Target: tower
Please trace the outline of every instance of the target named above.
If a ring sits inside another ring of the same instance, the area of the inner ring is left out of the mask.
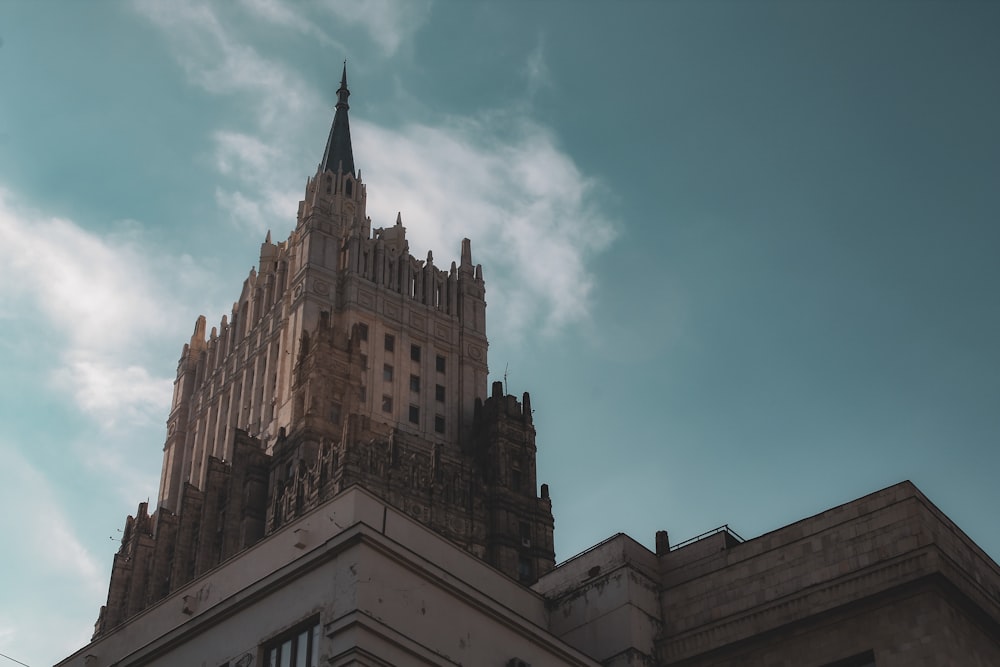
[[[554,566],[551,504],[545,484],[539,496],[535,475],[535,435],[528,393],[519,401],[495,382],[488,396],[485,282],[481,266],[473,264],[470,239],[462,239],[459,261],[439,269],[430,251],[423,260],[411,255],[401,214],[391,226],[375,228],[366,213],[367,190],[354,161],[349,122],[346,64],[339,85],[334,117],[323,156],[299,203],[295,227],[285,241],[273,242],[269,231],[232,311],[210,330],[200,316],[179,360],[167,430],[157,510],[150,515],[145,503],[128,519],[113,570],[108,599],[97,624],[97,636],[351,486],[358,484],[520,582],[529,583]]]

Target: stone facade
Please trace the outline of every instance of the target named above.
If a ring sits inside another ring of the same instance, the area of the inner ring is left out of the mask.
[[[670,550],[665,533],[659,535],[656,554],[621,534],[560,566],[537,582],[534,588],[548,597],[554,610],[550,631],[608,665],[647,665],[796,667],[804,665],[848,667],[874,665],[881,667],[983,666],[1000,664],[1000,568],[909,482],[904,482],[745,542],[726,529]]]
[[[462,240],[460,261],[443,270],[436,267],[431,252],[424,261],[411,257],[401,217],[391,227],[374,229],[365,213],[367,192],[355,165],[349,137],[346,68],[326,152],[299,205],[296,227],[285,242],[272,243],[270,232],[230,314],[208,332],[205,317],[199,317],[179,362],[168,426],[157,511],[151,515],[145,502],[127,522],[115,560],[107,603],[95,628],[101,634],[356,483],[370,489],[421,522],[518,580],[529,584],[554,565],[551,504],[545,485],[539,497],[535,471],[535,437],[529,397],[505,396],[498,382],[487,397],[487,354],[485,285],[481,266],[473,264],[470,240]]]

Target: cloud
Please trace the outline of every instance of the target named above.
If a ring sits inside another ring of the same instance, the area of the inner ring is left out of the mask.
[[[524,72],[527,82],[527,92],[529,98],[533,98],[539,89],[550,85],[550,76],[545,55],[545,42],[544,35],[540,33],[537,39],[535,48],[529,52],[525,61]]]
[[[135,5],[142,14],[161,30],[170,43],[174,54],[191,82],[210,93],[220,95],[241,94],[252,100],[260,122],[267,126],[277,120],[285,121],[290,113],[301,110],[307,87],[294,71],[260,55],[256,49],[239,39],[225,27],[211,7],[186,0],[139,0]],[[267,11],[261,8],[271,7],[273,16],[282,16],[280,2],[263,2],[252,5],[259,11]]]
[[[32,308],[43,314],[60,337],[57,367],[52,370],[51,382],[55,388],[68,390],[80,410],[108,428],[121,421],[146,421],[157,415],[168,405],[172,380],[153,376],[136,361],[148,340],[173,332],[177,309],[161,288],[168,281],[156,279],[155,273],[175,264],[142,248],[133,229],[122,235],[102,237],[85,230],[69,220],[48,217],[16,207],[9,193],[0,189],[0,230],[9,251],[8,260],[0,265],[0,280],[5,285],[4,300],[21,300],[16,309]],[[173,286],[181,286],[195,278],[181,276]],[[10,302],[1,310],[16,308]]]
[[[217,171],[233,184],[228,187],[219,184],[215,192],[215,198],[220,210],[226,212],[231,222],[241,229],[261,234],[284,219],[292,223],[300,196],[290,183],[300,181],[300,177],[292,178],[295,167],[285,143],[276,140],[270,145],[256,136],[230,131],[219,131],[213,134],[213,157]]]
[[[431,3],[425,0],[328,0],[322,5],[340,20],[350,25],[357,25],[365,29],[371,39],[382,49],[384,56],[391,56],[400,48],[401,44],[419,29],[429,16]]]
[[[400,210],[411,237],[411,250],[420,257],[425,249],[436,249],[441,266],[457,257],[461,235],[473,239],[475,258],[486,265],[490,303],[491,331],[515,337],[535,328],[551,334],[588,317],[594,277],[588,264],[615,238],[617,224],[607,213],[600,184],[583,173],[559,146],[552,131],[530,120],[527,108],[489,110],[471,118],[449,118],[436,125],[415,123],[398,128],[381,127],[353,117],[355,156],[370,188],[369,210],[376,226],[390,226]],[[258,106],[256,127],[250,130],[219,129],[212,135],[211,158],[220,178],[215,191],[216,205],[237,227],[262,234],[268,228],[281,234],[285,222],[292,223],[302,191],[301,150],[308,140],[291,119],[327,105],[322,96],[291,75],[281,62],[261,59],[256,50],[205,7],[146,2],[147,15],[169,35],[188,74],[213,95],[237,95],[253,89],[247,103]],[[430,5],[390,0],[333,0],[322,5],[346,24],[362,26],[390,55],[419,28]],[[543,35],[539,35],[536,48],[526,57],[524,68],[529,93],[548,84]],[[208,84],[233,65],[219,64],[215,60],[250,53],[248,71],[260,70],[261,77],[237,77],[245,86]],[[285,3],[259,1],[247,5],[259,16],[271,16],[277,22],[294,23],[293,12]],[[189,42],[207,38],[210,47],[186,48]],[[310,139],[318,155],[324,137]],[[279,107],[282,123],[270,123]],[[282,108],[287,94],[297,102]]]
[[[473,239],[474,261],[486,264],[494,273],[486,276],[488,290],[500,298],[491,299],[491,328],[509,336],[520,336],[537,323],[550,335],[588,316],[593,280],[588,263],[616,237],[616,223],[603,212],[599,199],[602,193],[599,183],[584,176],[566,154],[560,151],[550,130],[522,118],[492,113],[477,119],[457,120],[440,127],[414,124],[395,130],[356,121],[355,154],[362,157],[369,187],[369,211],[376,227],[391,224],[397,210],[402,211],[413,255],[421,256],[424,247],[439,251],[438,260],[457,255],[459,235]]]
[[[4,582],[5,599],[10,602],[18,601],[16,614],[12,614],[13,604],[7,606],[0,617],[0,635],[5,653],[31,664],[51,664],[87,642],[92,629],[88,622],[80,623],[80,617],[88,612],[96,617],[97,608],[106,593],[106,570],[77,536],[74,529],[76,522],[63,511],[51,484],[40,471],[18,453],[19,448],[0,440],[0,451],[5,465],[5,480],[0,491],[0,500],[8,509],[30,503],[30,511],[7,511],[0,514],[0,530],[5,537],[5,569],[10,579]],[[51,630],[54,626],[60,628],[57,639],[53,641]],[[45,576],[46,586],[37,584],[40,575]]]
[[[307,18],[296,10],[300,8],[278,0],[240,0],[240,4],[253,15],[272,26],[285,27],[300,33],[317,37],[328,43],[332,43],[331,38]]]

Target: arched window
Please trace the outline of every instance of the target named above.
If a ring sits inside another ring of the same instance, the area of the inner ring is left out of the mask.
[[[345,192],[346,196],[351,197],[353,191],[352,186],[353,182],[349,177],[345,181]]]

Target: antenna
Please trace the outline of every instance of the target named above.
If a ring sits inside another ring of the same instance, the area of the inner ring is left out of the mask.
[[[509,394],[508,387],[508,376],[509,362],[505,366],[505,371],[503,376],[504,384],[504,391],[505,395]]]

